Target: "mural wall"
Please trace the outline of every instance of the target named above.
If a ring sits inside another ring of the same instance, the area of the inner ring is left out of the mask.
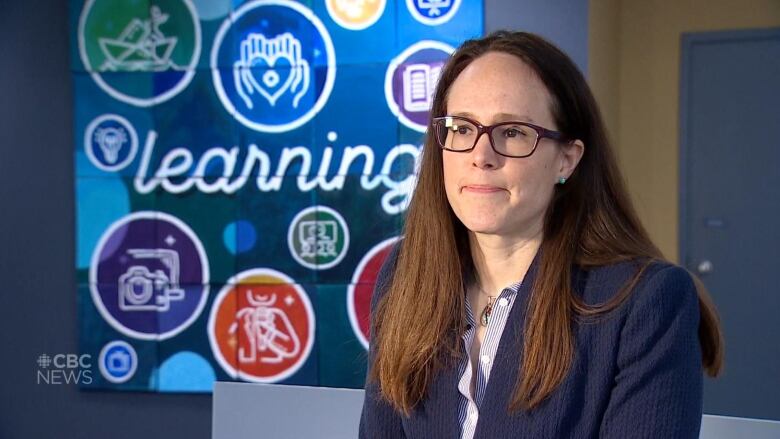
[[[419,153],[433,88],[445,59],[462,40],[482,34],[482,2],[461,0],[336,0],[295,2],[282,0],[70,0],[72,78],[74,83],[77,267],[81,351],[97,358],[101,373],[83,387],[123,390],[209,392],[215,379],[362,388],[365,376],[369,302],[377,271],[400,232],[403,215],[415,183],[414,164]]]

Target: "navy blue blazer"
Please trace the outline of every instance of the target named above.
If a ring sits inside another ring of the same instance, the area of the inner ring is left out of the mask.
[[[540,257],[539,251],[529,268],[502,335],[482,404],[474,438],[653,438],[698,438],[702,413],[703,368],[698,333],[699,318],[698,297],[692,278],[686,270],[670,263],[654,262],[645,272],[628,299],[605,318],[595,323],[575,323],[575,353],[572,366],[563,383],[543,403],[532,410],[509,414],[507,409],[513,393],[520,363],[526,307]],[[436,374],[424,398],[408,417],[399,414],[380,396],[377,383],[367,381],[364,403],[360,422],[360,438],[459,438],[457,367],[451,367]],[[638,265],[630,261],[586,270],[574,268],[573,289],[590,305],[606,302],[637,272]],[[386,292],[397,259],[397,245],[381,269],[372,301],[372,316],[376,303]],[[369,350],[369,369],[376,354],[372,346]]]

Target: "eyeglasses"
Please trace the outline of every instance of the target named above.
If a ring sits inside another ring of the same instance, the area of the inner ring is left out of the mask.
[[[506,157],[521,158],[527,157],[533,154],[541,138],[548,138],[562,142],[569,141],[564,134],[529,123],[516,121],[502,122],[497,124],[485,126],[469,118],[458,116],[444,116],[433,118],[433,127],[436,140],[439,146],[445,150],[457,152],[468,152],[473,150],[482,134],[487,133],[492,149],[498,154]]]

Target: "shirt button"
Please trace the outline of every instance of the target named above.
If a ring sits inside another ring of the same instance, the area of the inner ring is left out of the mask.
[[[505,298],[501,298],[498,302],[499,306],[505,307],[506,306],[507,306],[509,302],[508,299]]]
[[[487,355],[483,355],[481,358],[482,363],[484,364],[488,364],[490,361],[490,357]]]

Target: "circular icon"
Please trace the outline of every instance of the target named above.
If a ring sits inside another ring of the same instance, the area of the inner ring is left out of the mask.
[[[267,268],[258,268],[242,272],[230,279],[227,286],[218,293],[211,309],[208,326],[209,341],[213,354],[226,373],[233,377],[255,382],[272,383],[286,379],[299,370],[309,357],[315,337],[315,317],[310,300],[304,289],[285,274]]]
[[[256,0],[243,5],[226,19],[217,32],[211,53],[212,76],[216,92],[228,113],[244,125],[256,131],[274,133],[289,131],[306,123],[320,111],[327,101],[333,86],[336,72],[335,51],[332,41],[324,25],[309,8],[294,2],[279,0]]]
[[[85,129],[84,144],[85,152],[90,161],[98,168],[105,171],[117,171],[126,167],[135,157],[138,147],[138,137],[134,128],[126,118],[115,114],[104,114],[94,119]]]
[[[118,384],[126,382],[132,378],[136,371],[138,363],[137,355],[135,350],[129,343],[120,340],[116,340],[106,344],[102,349],[99,355],[99,368],[103,377],[110,382]]]
[[[295,260],[300,264],[311,269],[322,270],[334,267],[343,259],[347,252],[349,245],[349,229],[343,217],[335,210],[325,206],[311,206],[298,213],[291,222],[288,231],[288,247]]]
[[[113,223],[102,235],[93,253],[89,274],[91,295],[96,308],[110,325],[123,334],[134,338],[148,340],[162,340],[175,336],[195,321],[206,304],[209,287],[209,266],[202,243],[188,226],[176,217],[160,212],[143,211],[130,214]]]
[[[385,75],[385,95],[389,108],[405,126],[420,132],[425,132],[437,82],[443,67],[450,55],[454,52],[454,48],[444,43],[426,40],[415,43],[406,49],[398,56],[391,61]]]
[[[79,18],[78,41],[81,60],[93,79],[104,91],[117,100],[140,107],[146,107],[158,104],[174,97],[190,83],[196,71],[201,48],[201,30],[196,11],[190,0],[175,0],[157,4],[146,2],[129,2],[122,0],[87,0]]]
[[[325,5],[330,16],[337,24],[346,29],[353,30],[361,30],[370,27],[380,18],[384,11],[386,4],[386,0],[326,0]]]
[[[370,334],[370,312],[371,300],[380,268],[387,258],[394,245],[400,238],[396,236],[381,242],[369,250],[359,263],[352,277],[352,282],[347,289],[347,307],[351,325],[356,336],[366,349],[368,349]]]
[[[461,0],[406,0],[406,4],[409,11],[416,20],[424,24],[432,26],[442,24],[450,20],[455,14],[460,6]]]

